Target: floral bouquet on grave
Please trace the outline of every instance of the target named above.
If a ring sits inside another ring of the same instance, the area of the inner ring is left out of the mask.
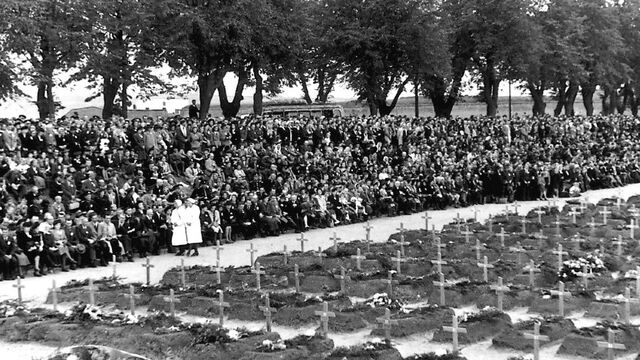
[[[584,275],[585,270],[591,274],[598,274],[606,271],[607,269],[602,259],[596,255],[590,254],[585,257],[581,257],[574,259],[570,259],[563,262],[562,269],[558,272],[558,276],[561,281],[572,281]]]

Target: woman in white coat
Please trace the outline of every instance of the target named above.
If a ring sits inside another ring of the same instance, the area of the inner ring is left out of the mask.
[[[185,219],[186,226],[187,242],[189,246],[189,251],[186,256],[199,256],[198,248],[198,244],[202,243],[202,233],[200,219],[200,209],[196,203],[195,199],[190,198],[186,200],[185,207]]]
[[[172,246],[177,247],[179,249],[175,256],[180,256],[184,254],[186,247],[188,243],[187,238],[187,229],[186,222],[187,218],[186,213],[186,209],[182,204],[181,200],[177,199],[174,203],[174,208],[172,211],[170,219],[171,221],[173,233],[172,236]]]

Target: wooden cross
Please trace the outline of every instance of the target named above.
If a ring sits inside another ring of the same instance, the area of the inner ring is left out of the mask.
[[[154,265],[150,264],[150,260],[147,256],[145,264],[141,264],[141,266],[146,268],[146,283],[148,287],[150,285],[150,281],[151,273],[150,274],[151,268],[155,267]]]
[[[581,199],[580,202],[580,211],[583,212],[587,209],[586,201],[583,199]]]
[[[55,279],[52,279],[52,286],[49,290],[51,294],[52,300],[52,307],[53,311],[57,311],[58,299],[58,295],[57,297],[58,291],[59,290],[56,286],[56,282]]]
[[[588,225],[590,226],[590,234],[591,236],[595,236],[595,231],[597,224],[595,221],[594,217],[591,217],[591,221]]]
[[[492,215],[489,215],[488,222],[487,220],[488,231],[490,234],[493,233],[493,222]]]
[[[385,315],[382,317],[377,318],[376,320],[384,330],[384,332],[385,340],[390,341],[391,339],[391,329],[392,325],[398,325],[398,324],[397,320],[391,320],[391,314],[389,308],[385,308]]]
[[[549,207],[557,207],[557,206],[559,202],[558,198],[556,197],[552,198],[554,199],[548,200],[548,203]]]
[[[114,261],[112,265],[112,280],[115,281],[117,280],[117,265],[115,261]]]
[[[608,353],[608,360],[615,360],[615,350],[625,350],[626,348],[624,344],[619,343],[615,343],[615,334],[613,330],[609,328],[608,331],[608,341],[598,341],[597,344],[598,347],[607,349]]]
[[[180,269],[180,273],[181,281],[182,288],[186,288],[186,274],[184,262],[184,259],[181,259]]]
[[[458,319],[456,315],[452,315],[452,326],[443,326],[443,330],[447,332],[452,332],[453,348],[452,350],[453,354],[459,353],[458,352],[458,333],[460,333],[467,334],[467,329],[458,327]]]
[[[493,265],[488,263],[488,261],[487,256],[484,256],[484,261],[481,263],[476,264],[483,269],[483,280],[484,282],[488,282],[488,269],[494,267]]]
[[[180,299],[176,297],[173,289],[170,289],[169,296],[163,298],[164,301],[169,303],[171,317],[175,317],[175,305],[176,303],[180,303]]]
[[[322,305],[322,310],[320,311],[315,311],[315,316],[320,316],[321,322],[321,335],[325,338],[327,337],[328,333],[328,326],[329,318],[331,317],[335,317],[335,313],[333,312],[328,311],[328,304],[325,300]]]
[[[594,276],[590,269],[586,266],[588,265],[583,265],[582,271],[579,276],[583,279],[583,285],[585,289],[588,289],[588,284],[589,278],[594,278]]]
[[[444,278],[444,274],[441,272],[439,272],[439,281],[434,281],[433,284],[440,287],[440,304],[441,306],[445,306],[445,288],[446,284]]]
[[[219,260],[221,259],[220,254],[224,249],[224,247],[222,247],[219,240],[216,240],[216,259]]]
[[[216,260],[216,266],[214,269],[216,273],[216,278],[218,286],[219,285],[223,282],[221,280],[221,273],[224,272],[224,268],[221,267],[219,261],[220,260]]]
[[[559,283],[559,290],[551,290],[551,294],[553,295],[557,295],[559,299],[559,315],[564,318],[564,298],[567,297],[571,297],[571,293],[569,292],[565,292],[565,286],[564,284],[561,280]]]
[[[507,222],[509,219],[509,215],[510,213],[509,206],[507,203],[505,206],[505,215]]]
[[[88,279],[88,284],[87,289],[89,293],[89,305],[94,306],[95,304],[95,291],[96,289],[94,285],[93,279],[89,278],[91,279]]]
[[[465,224],[465,231],[459,233],[463,235],[464,235],[465,239],[465,243],[469,244],[470,235],[473,235],[474,233],[470,231],[469,232],[469,228],[467,224]]]
[[[421,218],[425,220],[425,231],[428,231],[429,229],[429,220],[433,219],[430,216],[429,218],[428,212],[425,212],[425,215]]]
[[[129,307],[131,315],[135,315],[135,300],[136,298],[140,298],[140,295],[136,294],[135,293],[135,289],[133,285],[129,285],[129,292],[128,294],[124,294],[124,297],[128,299],[129,301]]]
[[[570,212],[569,213],[572,217],[572,223],[575,224],[577,223],[576,215],[580,214],[575,207],[572,207]]]
[[[547,239],[547,238],[542,231],[542,229],[534,234],[534,236],[538,241],[538,245],[540,248],[544,248],[545,246],[543,240]]]
[[[257,251],[254,247],[253,243],[250,243],[250,248],[245,250],[245,251],[250,253],[250,264],[252,271],[254,268],[255,254]]]
[[[621,208],[622,199],[618,196],[617,198],[616,196],[616,206],[619,211]]]
[[[319,259],[320,264],[324,263],[323,262],[323,258],[327,256],[324,252],[323,252],[321,247],[318,247],[318,249],[316,253],[316,255]]]
[[[630,237],[633,241],[634,237],[634,229],[638,228],[638,227],[635,222],[635,219],[631,219],[630,221],[630,225],[628,225],[628,226],[630,230]]]
[[[535,289],[535,273],[539,273],[540,271],[535,265],[533,258],[531,261],[530,259],[529,270],[529,284],[531,288],[531,289]]]
[[[528,233],[526,231],[526,223],[528,222],[525,216],[523,216],[520,221],[522,225],[522,233],[524,234]]]
[[[294,267],[294,271],[295,289],[296,293],[299,293],[300,291],[300,277],[302,277],[305,275],[301,273],[300,274],[298,264],[295,264]]]
[[[532,333],[525,333],[523,334],[526,339],[532,339],[534,343],[534,347],[533,360],[538,360],[540,359],[539,355],[540,341],[550,341],[549,337],[545,335],[540,335],[540,323],[535,321],[534,326],[534,332]]]
[[[501,248],[504,248],[505,244],[505,234],[504,227],[501,226],[499,235],[500,239]]]
[[[456,218],[454,218],[456,221],[457,232],[460,233],[461,231],[461,222],[462,218],[460,218],[460,213],[458,212],[457,211]]]
[[[607,223],[607,215],[610,214],[611,214],[611,212],[607,210],[607,206],[603,206],[603,210],[599,212],[602,214],[603,218],[603,223],[606,227]]]
[[[256,264],[255,269],[251,270],[252,273],[256,275],[256,288],[259,292],[261,289],[261,275],[265,275],[266,273],[265,271],[261,270],[261,266],[259,262],[256,262]]]
[[[522,253],[526,253],[526,249],[523,248],[520,242],[517,242],[515,247],[510,247],[509,251],[517,254],[516,260],[518,268],[522,266]]]
[[[402,262],[405,262],[406,260],[407,259],[403,258],[401,253],[398,249],[396,257],[392,257],[391,260],[395,262],[396,262],[396,270],[398,275],[402,274],[401,273],[401,266]]]
[[[479,211],[477,207],[477,206],[474,205],[473,208],[474,218],[474,222],[477,222],[478,220],[478,215]]]
[[[259,308],[263,313],[266,319],[266,331],[271,333],[272,329],[272,313],[276,313],[276,309],[270,306],[270,298],[269,293],[265,293],[265,306],[259,306]]]
[[[553,253],[554,254],[558,255],[558,270],[561,271],[563,267],[563,255],[568,255],[568,253],[564,251],[563,250],[562,244],[558,244],[558,246],[557,250],[554,250]]]
[[[310,241],[304,237],[304,232],[302,232],[300,236],[300,238],[295,239],[300,242],[301,250],[302,253],[304,253],[304,242]]]
[[[365,227],[364,225],[365,233],[365,241],[367,245],[367,251],[371,250],[370,249],[371,237],[371,229],[373,228],[368,221]],[[401,226],[402,228],[402,223]]]
[[[552,223],[556,225],[555,227],[556,231],[556,232],[554,236],[558,238],[562,238],[560,225],[563,223],[560,221],[560,217],[557,213],[556,215],[556,221]]]
[[[393,295],[393,285],[400,283],[396,280],[393,280],[393,274],[392,272],[388,272],[388,279],[384,281],[387,283],[388,289],[388,293],[389,297],[392,297]]]
[[[585,239],[581,237],[577,232],[571,239],[571,240],[574,244],[574,250],[577,252],[581,250],[581,244],[586,241]]]
[[[17,299],[19,305],[22,305],[23,301],[22,293],[22,289],[26,287],[21,282],[21,278],[19,277],[17,277],[16,282],[17,283],[11,286],[15,288],[16,288],[18,296]]]
[[[514,210],[516,217],[518,214],[518,210],[521,206],[521,204],[520,206],[516,200],[513,205]]]
[[[446,265],[447,263],[447,262],[442,260],[442,256],[440,248],[437,248],[437,260],[431,260],[431,263],[437,265],[438,273],[442,273],[442,265]]]
[[[361,265],[361,261],[366,259],[366,257],[362,255],[361,256],[361,252],[360,248],[357,248],[357,254],[355,255],[351,255],[351,258],[356,260],[356,268],[359,272],[360,271],[362,270]]]
[[[288,264],[288,255],[291,254],[287,251],[287,247],[285,244],[283,247],[283,263],[286,267]]]
[[[493,286],[489,287],[497,293],[497,307],[500,312],[504,311],[503,310],[503,301],[504,293],[509,291],[511,289],[507,286],[503,285],[503,279],[502,277],[498,277],[498,284],[496,285],[491,285]]]
[[[441,238],[439,237],[435,237],[435,244],[436,248],[440,249],[442,248],[446,248],[447,245],[441,243]]]
[[[485,249],[484,248],[484,245],[480,243],[480,242],[477,238],[476,240],[476,245],[472,248],[474,248],[476,253],[476,257],[477,261],[480,261],[481,254],[481,250]]]
[[[405,256],[405,245],[410,245],[410,243],[405,241],[405,237],[402,233],[400,236],[399,246],[400,244],[400,250],[403,257]]]
[[[405,235],[404,234],[406,230],[404,227],[403,223],[401,221],[399,229],[397,228],[395,229],[399,231],[401,235]]]
[[[338,237],[337,236],[336,232],[334,232],[333,235],[334,236],[329,239],[333,241],[333,248],[337,253],[338,247],[338,241],[342,239]]]
[[[630,307],[631,303],[637,304],[640,303],[640,299],[634,299],[631,297],[630,288],[626,287],[625,290],[625,294],[623,302],[624,302],[624,320],[626,325],[631,325],[631,311]]]
[[[224,308],[226,308],[231,307],[229,303],[224,301],[224,294],[222,290],[217,290],[218,294],[218,300],[212,300],[212,303],[214,307],[218,306],[219,319],[219,323],[220,327],[223,327],[224,323]]]
[[[335,277],[340,280],[340,291],[344,294],[346,294],[346,281],[350,280],[350,277],[347,275],[346,274],[345,268],[341,266],[340,275],[336,275]]]
[[[618,257],[622,257],[623,255],[623,248],[624,242],[621,235],[618,235],[617,241],[614,242],[615,245],[617,245],[617,255]]]
[[[538,216],[538,223],[541,224],[542,224],[542,215],[546,214],[546,211],[542,210],[543,209],[539,206],[535,212]]]

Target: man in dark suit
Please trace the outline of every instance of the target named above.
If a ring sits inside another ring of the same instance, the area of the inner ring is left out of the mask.
[[[199,117],[200,112],[196,104],[196,100],[192,100],[192,104],[189,107],[189,118],[196,119],[200,118]]]
[[[14,280],[19,273],[19,263],[16,254],[18,250],[17,246],[13,240],[13,239],[8,237],[6,233],[6,229],[4,227],[0,227],[0,269],[3,275],[3,280]]]
[[[176,144],[175,144],[178,149],[182,149],[186,151],[190,148],[191,133],[189,128],[186,122],[186,120],[182,119],[179,124],[175,131],[175,140]]]

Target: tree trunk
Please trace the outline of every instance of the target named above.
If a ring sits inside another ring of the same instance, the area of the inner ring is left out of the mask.
[[[253,73],[255,81],[255,91],[253,97],[253,111],[254,115],[262,115],[263,107],[263,79],[260,73],[260,69],[258,65],[254,65],[253,68]]]
[[[46,90],[47,85],[45,81],[40,81],[37,85],[37,97],[36,104],[38,109],[40,121],[45,119],[49,117],[49,109],[47,105]]]
[[[238,75],[238,82],[236,85],[233,101],[229,102],[226,90],[224,83],[220,83],[218,87],[218,92],[220,101],[220,105],[224,118],[229,119],[235,117],[239,112],[242,99],[243,101],[242,93],[246,84],[248,83],[248,74],[244,71],[240,71]]]
[[[114,102],[117,95],[118,94],[119,84],[117,80],[109,76],[103,76],[103,100],[102,119],[106,120],[112,118],[114,114]]]
[[[567,82],[563,81],[558,85],[557,89],[557,102],[556,106],[554,110],[554,116],[558,116],[561,114],[565,104],[566,100],[566,83]]]
[[[224,87],[223,80],[227,72],[226,69],[217,69],[211,72],[199,72],[197,81],[199,89],[200,113],[200,119],[205,120],[209,112],[212,98],[216,91],[220,86]]]
[[[486,115],[489,117],[495,117],[497,113],[498,105],[498,93],[500,80],[498,78],[494,67],[492,61],[488,60],[486,69],[483,73],[483,98],[486,104]]]
[[[389,115],[393,111],[396,106],[400,96],[404,91],[405,86],[409,83],[409,78],[408,78],[402,82],[402,83],[398,88],[394,97],[391,104],[387,104],[386,98],[388,94],[384,90],[376,100],[378,109],[381,116],[385,116]]]
[[[616,112],[618,103],[618,96],[617,89],[614,87],[611,92],[609,100],[610,100],[609,108],[610,114],[614,114]]]
[[[330,94],[332,90],[338,75],[337,71],[328,67],[329,66],[325,66],[317,69],[317,73],[316,78],[318,86],[318,93],[315,101],[318,103],[326,103]]]
[[[618,110],[619,114],[624,114],[628,105],[630,107],[634,106],[632,105],[635,101],[635,96],[634,91],[630,83],[626,82],[622,88],[623,92],[623,100],[619,104]]]
[[[299,73],[300,82],[302,89],[304,97],[304,101],[308,104],[312,104],[313,102],[310,96],[310,95],[307,83],[308,80],[306,76],[302,73],[303,72]]]
[[[593,100],[593,96],[595,92],[595,85],[589,84],[582,84],[582,91],[581,91],[583,99],[583,103],[586,111],[586,115],[588,116],[592,116],[594,111]]]
[[[568,116],[574,116],[575,112],[574,108],[575,100],[577,96],[579,88],[578,84],[572,82],[571,81],[565,95],[565,115]]]
[[[128,118],[128,108],[129,104],[128,89],[129,84],[126,82],[122,84],[121,88],[120,97],[121,103],[120,116],[125,117],[123,118]]]
[[[529,83],[528,86],[533,101],[533,105],[532,112],[534,116],[540,115],[544,115],[546,110],[546,104],[544,100],[544,90],[545,86],[543,84],[538,86],[532,83]]]
[[[419,118],[420,116],[419,103],[419,84],[418,77],[417,75],[414,81],[414,114],[415,118]]]

